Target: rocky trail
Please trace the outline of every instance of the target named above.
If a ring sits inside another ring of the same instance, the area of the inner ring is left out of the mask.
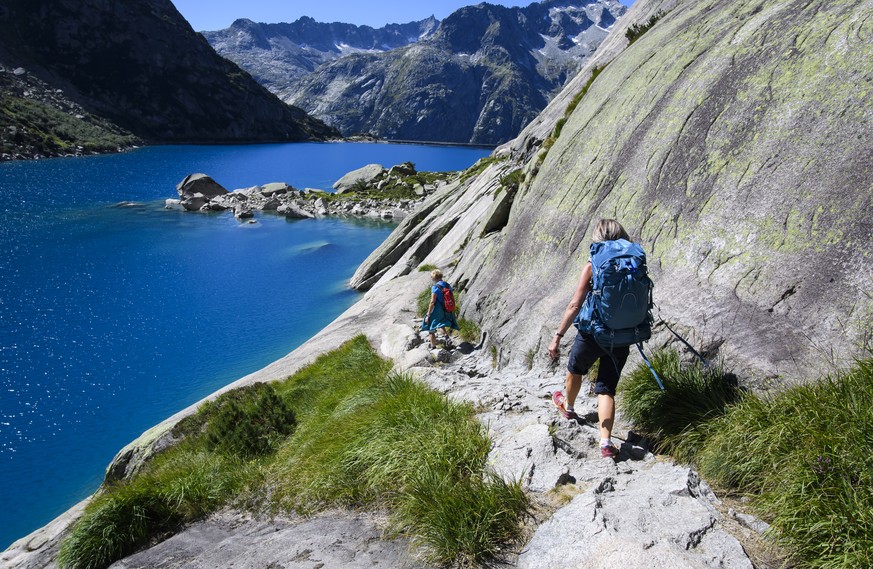
[[[430,281],[427,273],[418,272],[394,279],[372,291],[311,340],[281,360],[228,386],[226,390],[259,381],[283,378],[362,331],[383,356],[393,358],[399,371],[409,371],[453,400],[472,402],[494,443],[488,462],[505,478],[522,479],[533,500],[527,541],[498,561],[505,567],[542,568],[762,568],[770,565],[751,562],[742,545],[759,541],[765,524],[742,514],[731,516],[696,472],[652,454],[618,417],[614,440],[622,447],[618,461],[599,457],[595,398],[587,398],[585,383],[576,407],[581,421],[566,421],[554,408],[548,396],[563,385],[563,366],[548,366],[545,354],[534,358],[530,369],[523,363],[500,366],[487,348],[464,356],[459,350],[431,350],[417,331],[419,321],[413,311],[416,295]],[[188,527],[168,539],[112,565],[116,568],[201,568],[221,566],[251,568],[275,567],[309,569],[340,567],[426,568],[407,539],[389,536],[385,516],[381,513],[333,510],[310,517],[261,517],[226,509]],[[43,529],[19,541],[3,554],[3,567],[54,567],[60,529],[79,517],[80,507]],[[195,409],[196,405],[159,425],[121,451],[110,469],[131,472],[158,447],[174,423]]]

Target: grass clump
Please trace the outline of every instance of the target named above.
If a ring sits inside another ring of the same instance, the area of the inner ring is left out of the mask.
[[[496,156],[492,155],[479,160],[472,166],[463,172],[460,179],[462,183],[482,173],[491,165],[507,159],[507,156]]]
[[[551,148],[560,136],[563,128],[567,122],[569,117],[575,110],[589,90],[594,81],[605,68],[605,66],[597,66],[592,69],[591,75],[580,90],[571,100],[565,110],[563,117],[557,121],[552,132],[543,142],[541,146],[541,150],[537,157],[538,165],[542,164],[545,160]]]
[[[481,336],[481,329],[477,323],[463,318],[458,318],[459,334],[461,340],[475,344],[478,343]]]
[[[344,346],[345,359],[353,360],[341,367],[316,361],[315,367],[294,378],[287,388],[301,404],[299,429],[279,453],[271,477],[279,483],[275,493],[281,507],[306,510],[329,505],[372,505],[388,508],[392,513],[392,524],[396,532],[407,534],[426,551],[431,560],[442,562],[485,558],[507,541],[518,537],[520,519],[528,505],[519,483],[507,483],[489,473],[485,465],[491,443],[470,405],[454,403],[410,376],[390,374],[390,363],[377,357],[362,337]],[[361,374],[362,367],[373,372]]]
[[[219,508],[237,493],[246,479],[254,477],[249,466],[240,460],[208,452],[186,445],[157,457],[142,474],[130,481],[111,486],[89,503],[82,518],[77,522],[68,538],[63,542],[58,559],[60,566],[90,569],[102,568],[148,544],[155,538],[176,530],[182,525]]]
[[[654,353],[651,359],[652,365],[663,382],[665,389],[661,390],[648,368],[644,365],[637,366],[619,385],[622,413],[641,431],[657,440],[662,451],[674,454],[680,454],[679,458],[688,460],[693,453],[696,427],[725,413],[728,406],[739,401],[741,394],[732,375],[725,373],[721,366],[706,367],[699,363],[683,365],[676,350],[663,350]]]
[[[329,506],[385,508],[390,514],[393,531],[409,536],[436,563],[478,562],[496,553],[505,543],[518,539],[528,502],[519,482],[505,482],[485,466],[491,442],[470,405],[454,403],[413,378],[392,373],[392,363],[377,357],[364,336],[358,336],[282,382],[268,385],[258,384],[222,395],[179,428],[185,440],[154,458],[137,477],[107,487],[89,506],[62,546],[59,559],[62,567],[102,568],[228,503],[245,504],[245,498],[261,498],[260,506],[277,511],[291,509],[308,513]],[[235,423],[253,425],[240,428]]]
[[[755,495],[754,505],[772,523],[778,541],[800,559],[806,567],[843,568],[873,566],[873,359],[865,359],[846,373],[826,378],[817,383],[795,387],[769,399],[747,397],[711,426],[712,432],[696,458],[702,473],[720,485]]]
[[[438,267],[432,264],[425,264],[418,267],[418,272],[430,272],[430,271],[438,269]]]
[[[676,381],[675,377],[698,373],[678,367],[678,356],[661,354],[652,361],[664,381],[667,390],[660,395],[642,383],[654,383],[642,365],[622,387],[622,410],[633,422],[663,436],[668,450],[678,457],[695,463],[703,476],[723,489],[752,497],[752,507],[772,525],[771,537],[793,554],[803,567],[842,569],[873,566],[873,359],[860,360],[852,369],[808,385],[794,386],[774,396],[762,397],[716,386],[702,390],[699,379]]]
[[[432,293],[431,288],[427,288],[421,292],[418,296],[416,300],[416,312],[419,317],[422,317],[426,315],[429,307]]]
[[[504,190],[511,191],[517,190],[520,186],[524,178],[524,173],[522,169],[515,169],[499,179],[500,186],[497,192],[498,193]]]

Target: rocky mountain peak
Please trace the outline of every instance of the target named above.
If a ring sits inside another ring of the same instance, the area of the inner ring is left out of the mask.
[[[339,41],[335,33],[343,24],[318,24],[308,18],[307,25],[320,27],[322,44],[315,44],[299,35],[300,22],[271,25],[270,29],[283,37],[270,38],[271,49],[236,49],[223,31],[205,35],[218,51],[238,63],[287,102],[299,106],[347,134],[367,132],[390,139],[498,144],[515,136],[597,49],[608,33],[608,29],[627,9],[615,0],[552,0],[518,8],[482,3],[457,10],[439,23],[434,17],[415,23],[385,26],[379,30],[360,26]],[[455,121],[443,120],[448,108],[454,112]]]

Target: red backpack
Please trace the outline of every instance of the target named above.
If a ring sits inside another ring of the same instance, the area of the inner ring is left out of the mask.
[[[443,300],[443,306],[446,312],[454,312],[456,308],[456,305],[452,290],[449,284],[442,281],[436,285],[440,287],[442,292]]]

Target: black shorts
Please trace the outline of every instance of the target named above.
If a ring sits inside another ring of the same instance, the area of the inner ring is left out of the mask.
[[[600,360],[597,376],[594,387],[594,393],[614,396],[621,372],[629,355],[629,346],[613,348],[611,354],[598,345],[591,335],[578,333],[575,339],[570,354],[568,364],[568,371],[573,374],[586,375],[594,362]]]

